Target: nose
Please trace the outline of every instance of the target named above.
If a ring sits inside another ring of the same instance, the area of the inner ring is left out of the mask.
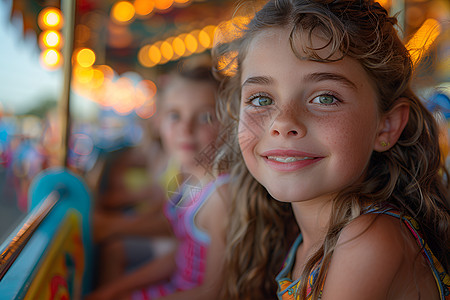
[[[274,119],[271,125],[270,130],[270,134],[275,137],[280,136],[287,138],[300,138],[306,136],[306,127],[304,122],[302,122],[299,110],[292,107],[285,107],[279,111],[277,116]]]
[[[192,135],[195,130],[195,121],[191,118],[185,120],[180,124],[181,130],[184,134],[191,135]]]

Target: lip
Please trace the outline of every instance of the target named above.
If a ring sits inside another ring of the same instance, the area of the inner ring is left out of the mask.
[[[304,168],[314,164],[322,160],[325,157],[317,154],[288,149],[278,149],[266,151],[260,154],[269,167],[277,171],[284,172],[290,172],[300,170]],[[275,156],[282,160],[286,159],[290,157],[303,158],[299,160],[289,161],[282,161],[274,160]]]
[[[196,148],[195,144],[186,143],[182,143],[178,145],[181,150],[188,151],[194,151]]]

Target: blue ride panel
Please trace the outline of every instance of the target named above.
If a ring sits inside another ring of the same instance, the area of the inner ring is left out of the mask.
[[[35,177],[29,191],[29,214],[35,214],[48,196],[56,190],[59,194],[59,198],[49,213],[37,227],[15,261],[0,281],[0,299],[34,299],[81,299],[83,295],[91,290],[93,279],[93,248],[90,229],[90,216],[91,196],[89,190],[81,178],[64,168],[54,168],[43,171]],[[18,228],[0,247],[1,254],[9,244],[17,236],[19,229],[26,223],[26,219]]]

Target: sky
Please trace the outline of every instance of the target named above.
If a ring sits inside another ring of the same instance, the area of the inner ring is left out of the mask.
[[[11,0],[0,0],[0,101],[5,111],[20,113],[24,112],[35,106],[41,101],[49,98],[58,99],[62,84],[62,70],[49,71],[40,66],[39,59],[40,50],[37,44],[35,35],[31,34],[23,35],[22,30],[21,19],[15,19],[12,24],[9,19],[11,7]]]
[[[40,49],[37,42],[37,36],[33,33],[23,34],[22,20],[20,15],[10,22],[11,0],[0,0],[0,111],[3,110],[8,113],[19,114],[24,113],[37,106],[48,99],[59,100],[63,85],[63,75],[62,68],[53,71],[44,69],[39,62]],[[98,108],[96,104],[72,92],[71,97],[71,109],[73,116],[91,119],[97,114]]]

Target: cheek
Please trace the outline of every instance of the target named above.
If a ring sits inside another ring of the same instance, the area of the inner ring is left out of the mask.
[[[263,119],[261,114],[249,113],[244,110],[242,110],[240,114],[240,119],[238,129],[238,139],[240,148],[243,154],[247,152],[252,151],[254,147],[264,133],[266,124],[268,120]]]
[[[166,123],[162,123],[160,127],[160,134],[162,142],[169,152],[172,151],[173,145],[175,141],[174,140],[174,133],[175,131],[172,124]]]
[[[199,127],[199,130],[196,130],[197,133],[198,141],[200,141],[202,148],[210,145],[215,143],[219,132],[218,126],[206,125]]]

